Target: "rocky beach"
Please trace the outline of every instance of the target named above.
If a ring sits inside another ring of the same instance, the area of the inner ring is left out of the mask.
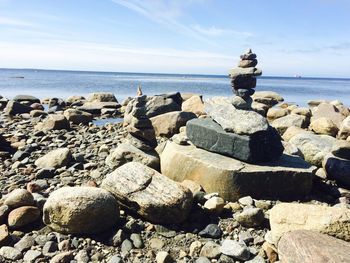
[[[116,263],[141,262],[172,263],[239,263],[350,262],[350,110],[339,100],[315,100],[307,102],[307,108],[285,102],[283,97],[276,92],[255,90],[262,70],[258,68],[258,56],[250,49],[241,55],[238,65],[229,71],[227,81],[232,83],[232,96],[218,96],[207,98],[201,94],[177,92],[149,96],[138,89],[137,96],[118,101],[115,94],[108,92],[94,92],[85,97],[75,96],[60,99],[59,94],[42,100],[28,94],[20,94],[10,99],[0,96],[0,262],[25,262],[80,263],[97,262]],[[96,125],[106,119],[120,121]]]

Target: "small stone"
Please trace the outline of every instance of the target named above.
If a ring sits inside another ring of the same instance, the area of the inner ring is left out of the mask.
[[[200,257],[194,262],[197,263],[211,263],[211,262],[208,258],[204,257]]]
[[[33,261],[33,263],[37,260],[36,259],[42,256],[42,253],[40,251],[36,250],[30,250],[26,252],[23,258],[24,262],[28,262],[32,263]]]
[[[126,253],[133,249],[133,245],[131,241],[127,239],[126,239],[122,242],[121,247],[121,251],[125,253]]]
[[[35,163],[36,166],[42,168],[58,168],[66,166],[72,160],[72,156],[71,151],[67,148],[58,148],[60,149],[53,150],[48,153],[42,157],[36,160]]]
[[[209,242],[205,243],[200,252],[200,256],[206,257],[210,259],[214,259],[219,258],[220,254],[221,254],[220,249],[220,245],[219,245],[212,241],[207,241]]]
[[[240,213],[235,216],[235,218],[242,226],[249,227],[255,227],[259,226],[263,223],[265,216],[264,218],[264,213],[262,209],[258,208],[246,208]]]
[[[120,229],[119,229],[115,235],[113,236],[112,241],[113,246],[119,246],[127,237],[127,235],[124,230]]]
[[[169,263],[173,262],[173,260],[171,256],[170,256],[168,252],[164,251],[161,251],[157,253],[156,258],[156,262],[159,263]]]
[[[74,259],[78,262],[76,263],[88,263],[89,261],[89,257],[88,252],[84,249],[82,250],[80,250],[77,254]]]
[[[16,249],[12,247],[6,246],[4,246],[0,248],[0,256],[1,256],[6,259],[14,261],[17,260],[21,259],[23,256],[21,252]]]
[[[47,241],[44,245],[42,251],[42,252],[44,256],[48,256],[53,255],[57,250],[58,252],[58,244],[56,242],[52,241]]]
[[[9,194],[5,200],[4,204],[7,205],[12,208],[16,208],[22,206],[29,206],[34,204],[34,199],[31,193],[28,191],[24,189],[15,189]]]
[[[254,201],[251,196],[247,196],[240,198],[238,201],[241,205],[246,206],[253,206],[254,202]]]
[[[200,236],[205,237],[212,238],[216,239],[221,237],[222,233],[222,232],[218,225],[214,224],[209,224],[201,231],[199,233]]]
[[[161,239],[157,238],[152,238],[149,243],[151,248],[154,249],[158,250],[162,248],[163,248],[164,244],[164,243]]]
[[[32,236],[26,235],[19,241],[14,245],[14,249],[15,248],[21,252],[28,250],[33,246],[34,246],[35,242],[34,238]]]
[[[221,253],[225,254],[225,255],[233,257],[239,260],[248,260],[250,257],[250,253],[246,245],[239,243],[235,241],[226,239],[223,242],[220,249]]]
[[[123,263],[123,261],[118,255],[114,255],[106,262],[109,263]]]
[[[11,239],[8,229],[7,225],[3,224],[4,225],[0,225],[0,247],[3,246],[5,246],[9,244],[11,240]]]
[[[7,217],[8,214],[10,209],[8,205],[0,205],[0,225],[6,221]]]
[[[140,234],[136,234],[134,233],[130,235],[130,238],[133,243],[134,247],[137,248],[143,248],[144,244],[143,243],[142,238]]]
[[[202,247],[202,243],[199,241],[195,241],[191,243],[189,250],[189,255],[190,257],[194,257],[198,255],[199,254]]]
[[[50,262],[51,263],[70,263],[70,261],[74,258],[73,253],[73,252],[69,251],[71,252],[63,252],[59,254],[58,254],[51,259]]]
[[[220,214],[222,211],[224,207],[225,203],[224,199],[223,199],[220,197],[213,197],[211,198],[205,202],[204,207],[206,209],[210,212],[213,213]]]
[[[246,263],[265,263],[265,262],[264,258],[259,255],[250,260],[245,262]]]

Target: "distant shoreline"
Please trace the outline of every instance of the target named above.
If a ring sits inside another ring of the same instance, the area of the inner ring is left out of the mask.
[[[102,74],[118,74],[141,75],[156,75],[169,76],[184,77],[188,76],[199,77],[222,78],[228,75],[212,74],[208,74],[174,73],[161,73],[149,72],[151,73],[143,72],[129,72],[107,71],[99,71],[77,70],[68,70],[50,69],[46,69],[24,68],[0,68],[0,70],[4,70],[13,71],[11,70],[26,71],[32,72],[34,71],[49,72],[53,72],[76,73],[84,73],[89,74],[93,73]],[[277,76],[262,76],[258,78],[267,79],[271,78],[290,79],[308,79],[323,80],[328,79],[341,80],[349,80],[350,82],[350,77],[323,77],[301,76],[296,77],[294,76],[281,76],[275,75]]]

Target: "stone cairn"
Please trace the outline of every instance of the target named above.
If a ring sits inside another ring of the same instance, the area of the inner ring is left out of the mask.
[[[256,54],[252,53],[252,49],[248,49],[245,54],[240,56],[241,59],[239,63],[237,68],[230,69],[229,75],[231,79],[231,83],[233,91],[236,95],[233,99],[232,103],[236,108],[246,110],[251,110],[252,100],[251,96],[254,94],[257,80],[256,81],[256,76],[260,76],[263,72],[255,67],[258,63],[256,58]]]
[[[147,95],[136,97],[132,103],[132,107],[131,118],[128,126],[127,127],[128,134],[127,138],[128,142],[137,148],[141,150],[146,151],[153,150],[157,145],[157,143],[154,129],[150,120],[146,114],[147,110],[146,105],[147,99]]]

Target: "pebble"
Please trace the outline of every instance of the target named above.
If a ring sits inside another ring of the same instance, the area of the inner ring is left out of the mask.
[[[1,256],[6,259],[15,261],[21,259],[23,257],[22,253],[18,250],[12,247],[6,246],[4,246],[0,248],[0,256]]]
[[[248,260],[250,257],[250,253],[246,245],[235,241],[233,240],[224,240],[222,244],[220,249],[221,253],[225,254],[225,255],[233,257],[239,260]]]
[[[211,263],[211,262],[208,258],[204,257],[198,257],[200,258],[196,259],[195,263]]]
[[[15,189],[9,194],[5,200],[4,204],[7,205],[12,208],[15,208],[23,206],[30,206],[34,204],[34,199],[31,193],[28,191],[24,189]]]
[[[156,258],[156,262],[159,263],[172,263],[173,261],[172,257],[170,256],[168,252],[164,251],[161,251],[157,253]]]
[[[217,239],[221,237],[222,233],[222,232],[218,225],[214,224],[209,224],[201,231],[199,233],[200,236],[205,237]]]
[[[121,247],[121,251],[125,253],[126,253],[133,249],[133,245],[131,241],[128,239],[126,239],[122,242]]]
[[[15,248],[19,251],[22,252],[28,250],[33,246],[34,246],[35,242],[34,238],[31,236],[26,235],[15,244],[14,247]]]
[[[28,250],[25,254],[23,258],[24,261],[27,262],[32,262],[34,263],[36,259],[37,259],[42,256],[42,253],[40,251],[36,250]]]
[[[259,208],[253,208],[249,207],[245,209],[240,213],[235,215],[235,219],[243,226],[248,227],[255,227],[260,226],[263,222],[265,217],[264,214],[263,210]]]
[[[220,254],[221,254],[220,249],[220,245],[219,245],[212,241],[209,241],[205,243],[200,252],[200,256],[209,258],[210,259],[214,259],[219,258]]]

